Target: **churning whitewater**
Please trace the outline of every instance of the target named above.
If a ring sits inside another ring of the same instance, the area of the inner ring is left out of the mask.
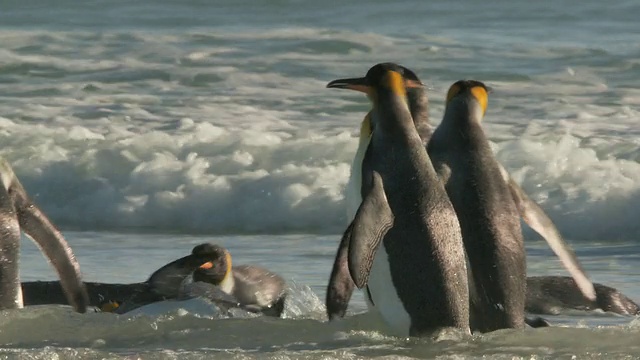
[[[337,94],[323,88],[327,80],[342,74],[359,73],[390,53],[403,55],[395,61],[411,66],[428,85],[432,117],[436,126],[442,117],[445,92],[454,79],[471,76],[484,78],[493,89],[485,126],[498,158],[531,197],[543,206],[567,238],[594,240],[601,238],[636,239],[640,228],[635,216],[640,202],[640,151],[637,141],[640,92],[605,77],[618,53],[605,51],[591,55],[587,49],[556,46],[542,47],[539,62],[532,64],[517,50],[499,43],[487,45],[496,53],[480,55],[454,40],[414,34],[411,38],[307,28],[263,31],[189,31],[172,34],[135,31],[125,34],[111,32],[89,33],[3,30],[2,74],[5,89],[0,100],[0,154],[10,161],[23,183],[54,221],[64,227],[109,230],[126,228],[197,233],[339,233],[346,221],[343,194],[357,142],[358,127],[367,102],[362,96]],[[509,61],[521,71],[497,68],[486,74],[460,66],[472,61],[476,69],[486,69],[494,61]],[[638,52],[627,50],[630,66]],[[625,70],[624,61],[615,68]]]

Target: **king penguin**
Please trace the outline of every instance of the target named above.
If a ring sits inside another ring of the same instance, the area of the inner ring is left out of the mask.
[[[537,203],[530,198],[511,177],[503,166],[498,163],[503,180],[508,184],[512,196],[517,206],[520,215],[527,225],[544,238],[573,278],[579,291],[587,302],[594,301],[595,297],[594,286],[583,269],[570,246],[564,242],[559,232],[551,220]],[[344,317],[354,286],[349,274],[346,264],[346,250],[349,244],[342,240],[338,248],[327,289],[326,298],[327,314],[330,320]],[[363,156],[370,139],[372,131],[370,120],[370,112],[362,121],[358,148],[352,164],[350,177],[345,192],[348,219],[352,219],[361,200],[359,193],[359,187],[361,179],[361,166]],[[424,87],[406,89],[410,110],[417,130],[426,147],[432,134],[432,128],[429,122],[428,109],[428,98]],[[375,310],[371,305],[369,298],[366,294],[365,298],[370,311]],[[341,87],[339,83],[335,85],[331,82],[328,87]],[[535,323],[532,319],[524,319],[530,325]]]
[[[454,211],[428,157],[423,143],[416,129],[408,107],[407,88],[423,86],[412,72],[391,62],[373,66],[364,78],[334,80],[327,86],[358,90],[366,93],[373,102],[370,121],[373,131],[362,162],[361,203],[341,242],[348,245],[345,255],[349,272],[358,289],[366,286],[369,300],[396,336],[423,336],[445,327],[454,327],[469,333],[469,301],[465,259],[460,230]]]
[[[85,313],[89,301],[87,292],[81,277],[79,265],[70,247],[63,237],[46,216],[29,198],[26,192],[7,161],[0,157],[0,176],[2,183],[0,190],[0,310],[22,308],[23,304],[21,285],[19,275],[19,255],[21,230],[36,243],[58,273],[63,290],[69,302],[77,312]]]
[[[193,247],[191,254],[172,261],[155,271],[148,280],[142,283],[116,286],[116,284],[95,284],[96,291],[102,289],[107,293],[125,293],[128,285],[132,293],[124,299],[107,296],[105,305],[109,306],[115,301],[116,306],[113,312],[122,314],[151,303],[167,300],[181,300],[197,297],[205,297],[223,309],[239,308],[249,312],[280,317],[284,311],[287,294],[286,281],[279,275],[262,267],[254,265],[239,265],[233,266],[230,251],[216,244],[205,243]]]
[[[205,283],[221,290],[221,292],[230,296],[245,309],[256,309],[257,312],[272,316],[278,317],[283,313],[287,296],[286,281],[279,275],[263,267],[254,265],[238,265],[232,266],[232,260],[230,252],[222,246],[205,242],[193,248],[191,255],[175,261],[159,270],[151,276],[150,281],[157,286],[161,285],[162,279],[167,277],[162,274],[164,269],[174,266],[181,266],[189,269],[188,263],[202,264],[191,268],[194,283]],[[190,297],[194,295],[194,290],[183,288],[182,292],[188,293]],[[204,287],[207,293],[212,287]]]
[[[503,179],[500,166],[494,156],[481,125],[488,103],[488,91],[486,86],[477,80],[457,81],[448,91],[443,121],[435,131],[428,145],[428,151],[434,166],[444,183],[459,220],[470,265],[470,275],[472,327],[484,332],[505,328],[524,328],[524,317],[526,286],[526,259],[518,209],[507,184]]]
[[[348,238],[343,237],[337,251],[326,293],[326,306],[328,318],[331,320],[344,317],[354,288],[354,284],[348,272],[347,261]],[[345,191],[348,224],[352,221],[362,201],[361,191],[362,173],[361,169],[364,156],[372,135],[371,112],[368,112],[361,123],[359,135],[359,141],[356,153],[352,162],[350,174]],[[417,131],[425,146],[432,132],[428,116],[428,99],[424,86],[406,87],[407,98],[410,112]],[[345,88],[355,90],[362,90],[358,86],[346,85],[340,79],[329,83],[327,88]],[[415,82],[422,83],[415,73],[407,68],[397,64],[392,64],[402,69],[407,74],[412,74]],[[366,291],[365,300],[370,311],[375,311],[370,299],[370,294]]]

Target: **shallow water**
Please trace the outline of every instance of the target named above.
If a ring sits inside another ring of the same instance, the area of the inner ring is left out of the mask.
[[[66,234],[76,253],[88,281],[115,282],[141,282],[156,268],[188,253],[193,246],[203,242],[213,242],[228,247],[236,264],[249,263],[260,264],[283,275],[292,286],[291,295],[285,307],[284,319],[260,318],[238,312],[235,318],[223,318],[209,302],[199,299],[150,305],[124,315],[99,313],[77,314],[63,306],[39,306],[0,313],[0,343],[6,344],[0,355],[48,358],[56,353],[64,358],[80,355],[89,358],[196,358],[213,356],[217,358],[336,359],[396,357],[439,358],[475,358],[483,356],[502,358],[572,358],[640,358],[640,345],[637,341],[640,330],[640,319],[602,313],[567,312],[557,316],[545,316],[556,328],[519,331],[503,331],[471,337],[453,333],[442,333],[434,340],[401,339],[384,335],[386,330],[375,318],[364,312],[366,308],[361,292],[354,294],[348,318],[335,324],[326,322],[323,300],[326,284],[339,236],[297,235],[274,236],[197,236],[146,234],[121,234],[71,231]],[[640,301],[640,246],[628,241],[608,244],[581,244],[578,254],[594,281],[614,286],[636,301]],[[540,240],[528,239],[528,275],[565,275],[560,264]],[[46,262],[31,243],[25,242],[21,266],[23,281],[55,279]]]
[[[380,335],[377,322],[366,315],[355,315],[338,324],[325,324],[322,301],[333,255],[346,219],[343,191],[357,143],[357,127],[369,105],[361,94],[325,89],[326,83],[336,78],[360,76],[377,61],[396,61],[414,70],[429,87],[432,123],[440,123],[446,89],[459,78],[476,78],[493,87],[485,127],[498,158],[527,192],[541,205],[576,248],[593,280],[615,287],[639,302],[640,186],[640,44],[637,40],[640,5],[635,1],[510,2],[505,0],[444,2],[411,0],[356,2],[287,0],[82,1],[59,0],[54,7],[21,1],[3,1],[0,13],[0,153],[10,161],[27,190],[66,235],[80,260],[86,281],[141,282],[156,268],[186,253],[195,245],[210,240],[228,247],[238,263],[258,263],[280,273],[296,285],[286,319],[219,319],[212,305],[198,301],[145,309],[143,314],[118,317],[107,314],[78,315],[60,307],[38,307],[0,315],[0,357],[21,358],[290,358],[513,358],[638,358],[638,320],[606,314],[567,314],[548,318],[562,327],[530,331],[506,331],[467,339],[445,333],[438,342],[397,339]],[[564,275],[562,267],[527,228],[529,275]],[[56,278],[34,246],[25,241],[21,267],[24,281]],[[350,313],[359,314],[366,309],[360,293],[355,295]]]

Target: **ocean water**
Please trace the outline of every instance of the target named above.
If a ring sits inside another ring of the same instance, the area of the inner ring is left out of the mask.
[[[361,94],[324,88],[331,79],[364,75],[369,67],[380,61],[396,61],[414,70],[428,87],[433,125],[440,123],[446,90],[455,81],[466,77],[483,81],[493,88],[484,125],[499,160],[532,198],[539,202],[577,251],[593,279],[615,287],[640,302],[640,124],[640,80],[639,3],[634,1],[600,2],[595,0],[558,2],[386,1],[359,2],[283,0],[230,1],[58,1],[54,4],[8,0],[0,6],[0,155],[9,160],[31,196],[63,231],[76,252],[87,280],[110,282],[142,281],[157,267],[189,252],[192,246],[209,240],[229,247],[237,263],[257,263],[279,272],[294,284],[295,294],[284,319],[219,319],[209,304],[189,303],[122,317],[100,314],[77,315],[62,307],[38,307],[0,315],[0,355],[12,358],[275,358],[279,359],[428,358],[640,358],[638,319],[600,314],[569,314],[548,318],[560,327],[533,331],[505,331],[466,339],[449,334],[438,341],[386,338],[365,314],[361,294],[356,294],[349,319],[336,324],[325,323],[322,301],[334,251],[347,220],[343,192],[356,146],[358,125],[370,105]],[[526,228],[530,275],[564,275],[562,268],[533,232]],[[23,280],[56,279],[33,245],[25,242],[21,266]]]

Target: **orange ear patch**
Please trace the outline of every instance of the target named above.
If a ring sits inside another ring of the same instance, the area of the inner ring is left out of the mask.
[[[388,71],[383,80],[386,85],[390,88],[392,92],[401,97],[406,97],[406,91],[405,82],[401,74],[395,71]]]
[[[103,312],[112,312],[119,308],[120,304],[118,301],[109,301],[100,305],[100,310]]]
[[[483,112],[483,114],[485,113],[488,105],[488,95],[487,91],[484,87],[480,86],[474,86],[474,87],[470,89],[471,94],[473,95],[480,104],[482,108]]]

